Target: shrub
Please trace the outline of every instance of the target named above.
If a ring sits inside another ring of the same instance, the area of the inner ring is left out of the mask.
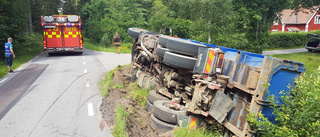
[[[255,113],[248,114],[248,121],[253,129],[257,132],[259,127],[261,136],[302,136],[300,137],[309,136],[320,136],[320,107],[319,103],[320,95],[320,69],[315,75],[311,75],[308,79],[301,78],[301,80],[296,82],[296,88],[290,91],[291,96],[287,95],[282,97],[284,104],[279,106],[275,105],[274,96],[270,96],[271,106],[274,110],[273,114],[277,115],[276,120],[277,124],[273,124],[259,112],[259,118],[263,120],[261,122],[254,117]]]
[[[268,47],[266,48],[271,48],[288,47],[295,47],[304,46],[308,39],[307,40],[306,34],[308,33],[300,32],[273,32],[275,33],[270,33],[268,40]]]

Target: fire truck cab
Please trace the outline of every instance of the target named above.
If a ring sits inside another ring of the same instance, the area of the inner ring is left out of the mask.
[[[72,52],[84,53],[83,52],[83,39],[81,31],[82,29],[81,24],[81,20],[80,16],[74,15],[53,15],[51,16],[41,16],[41,24],[43,31],[43,40],[44,50],[48,52],[49,55],[53,53]]]

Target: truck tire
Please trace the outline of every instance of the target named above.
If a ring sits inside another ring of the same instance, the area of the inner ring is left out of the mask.
[[[162,58],[164,57],[165,52],[170,51],[168,49],[161,47],[158,46],[156,50],[156,55]]]
[[[144,33],[149,31],[143,29],[137,28],[129,28],[128,31],[128,35],[130,35],[130,36],[135,38],[139,38],[140,33]]]
[[[198,49],[201,47],[207,47],[204,45],[200,44],[188,41],[188,40],[179,39],[175,38],[169,38],[168,40],[167,38],[167,43],[166,48],[167,48],[171,51],[192,56],[197,56],[198,54]]]
[[[171,65],[178,67],[180,67],[186,69],[191,69],[191,70],[193,69],[195,64],[197,60],[196,58],[191,57],[178,54],[170,52],[165,52],[163,62],[168,64]]]
[[[162,46],[162,47],[166,47],[167,43],[167,37],[165,36],[160,36],[158,42],[158,44]]]
[[[177,126],[172,124],[166,123],[158,119],[152,114],[151,113],[150,119],[150,123],[151,127],[155,129],[159,132],[166,132],[172,130],[174,126]]]
[[[147,100],[146,107],[147,108],[145,108],[147,112],[152,112],[153,110],[153,104],[152,104],[148,101]]]
[[[153,105],[153,115],[157,118],[165,122],[172,124],[178,124],[178,121],[177,116],[180,115],[186,115],[186,111],[182,110],[174,110],[167,107],[166,105],[168,105],[172,102],[171,101],[163,100],[156,100]]]
[[[155,101],[160,100],[168,100],[168,101],[170,100],[166,97],[162,95],[157,93],[156,90],[151,90],[148,94],[148,100],[152,105]]]

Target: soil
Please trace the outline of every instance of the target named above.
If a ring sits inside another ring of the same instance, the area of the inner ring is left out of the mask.
[[[127,75],[130,70],[130,66],[125,66],[124,68],[114,71],[113,82],[117,84],[124,84],[126,88],[110,88],[107,96],[103,99],[100,107],[100,111],[104,119],[107,126],[111,128],[115,127],[115,107],[118,105],[122,105],[129,114],[129,120],[127,128],[127,131],[130,137],[156,137],[160,136],[167,137],[173,137],[173,131],[169,131],[165,133],[160,133],[151,127],[149,121],[150,117],[150,113],[145,110],[145,106],[142,106],[133,100],[131,94],[137,87],[133,85],[135,83],[132,83]]]

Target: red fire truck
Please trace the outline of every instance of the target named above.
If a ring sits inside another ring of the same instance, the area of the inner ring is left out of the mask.
[[[53,53],[72,52],[84,53],[83,52],[83,40],[81,31],[82,29],[81,24],[81,20],[80,16],[74,15],[53,15],[51,16],[41,16],[41,25],[43,29],[43,40],[44,50],[48,52],[49,55]]]

